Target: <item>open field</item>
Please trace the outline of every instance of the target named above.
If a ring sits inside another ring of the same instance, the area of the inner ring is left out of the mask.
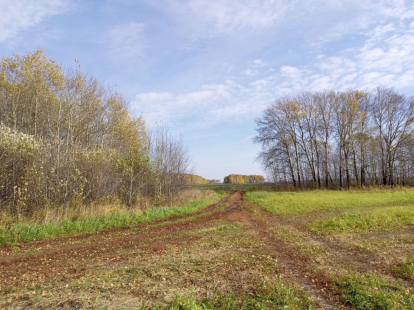
[[[130,224],[125,228],[114,228],[94,233],[11,244],[0,249],[0,308],[37,309],[283,309],[414,309],[414,190],[379,191],[321,191],[290,193],[237,191],[227,193],[220,201],[184,214]]]

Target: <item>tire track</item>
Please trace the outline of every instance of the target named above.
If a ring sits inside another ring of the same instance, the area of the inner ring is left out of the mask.
[[[19,257],[0,257],[0,288],[20,287],[46,281],[51,278],[63,281],[79,278],[87,274],[97,263],[129,261],[131,251],[137,251],[146,255],[155,255],[173,245],[184,249],[186,245],[194,244],[201,236],[191,234],[192,231],[215,226],[217,220],[230,224],[240,224],[247,232],[253,236],[258,244],[263,244],[262,250],[273,257],[277,258],[281,266],[280,271],[283,278],[299,286],[319,303],[321,309],[337,309],[344,308],[338,303],[336,294],[332,289],[332,284],[327,276],[315,269],[313,263],[305,254],[300,254],[296,247],[272,235],[271,230],[276,227],[267,221],[258,219],[251,211],[270,219],[270,215],[260,208],[249,204],[243,200],[243,191],[231,192],[218,202],[194,213],[136,225],[132,228],[112,229],[97,233],[61,238],[38,241],[22,246],[28,248],[35,246],[42,246],[48,249],[40,252]],[[68,242],[83,241],[86,243],[61,246],[62,241]],[[114,233],[123,233],[115,237]]]

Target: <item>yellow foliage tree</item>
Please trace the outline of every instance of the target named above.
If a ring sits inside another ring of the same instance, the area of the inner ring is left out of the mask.
[[[234,174],[230,174],[224,178],[224,183],[236,184],[253,183],[264,183],[265,180],[263,176],[259,175],[244,175]]]

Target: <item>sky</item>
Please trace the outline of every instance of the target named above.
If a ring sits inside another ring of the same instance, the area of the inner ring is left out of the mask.
[[[262,115],[263,110],[281,96],[292,95],[302,91],[362,89],[368,90],[380,85],[391,87],[407,95],[414,95],[414,0],[408,0],[139,0],[0,0],[0,57],[8,57],[15,53],[25,53],[40,48],[65,68],[74,67],[77,60],[83,71],[116,88],[129,102],[130,114],[143,116],[148,126],[166,125],[174,135],[181,136],[193,160],[196,173],[208,179],[220,179],[229,174],[265,174],[256,158],[262,148],[251,140],[256,134],[255,120]]]

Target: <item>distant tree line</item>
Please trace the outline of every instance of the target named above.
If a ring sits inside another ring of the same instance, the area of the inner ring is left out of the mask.
[[[214,179],[210,180],[210,183],[220,183],[222,182],[218,179]]]
[[[198,175],[190,174],[186,174],[185,177],[186,184],[206,184],[211,182],[209,180],[202,177]]]
[[[23,55],[16,55],[0,60],[0,210],[8,210],[15,214],[31,211],[40,206],[55,205],[66,205],[95,202],[107,199],[117,199],[128,205],[133,205],[149,197],[157,201],[169,200],[185,185],[184,174],[189,172],[190,159],[182,141],[171,136],[166,128],[160,127],[148,133],[143,117],[131,117],[127,108],[127,103],[121,94],[103,85],[96,79],[85,74],[78,68],[65,71],[40,49]]]
[[[244,175],[234,174],[230,174],[224,178],[224,183],[238,184],[251,183],[264,183],[265,180],[263,176],[259,175]]]
[[[341,187],[375,185],[414,185],[414,99],[398,93],[393,88],[377,87],[374,91],[366,92],[356,90],[344,91],[303,92],[297,95],[279,98],[264,111],[261,117],[256,120],[258,133],[254,140],[262,145],[262,151],[258,157],[276,182],[290,183],[297,187]]]
[[[185,178],[186,184],[190,185],[193,184],[202,184],[217,183],[221,183],[220,180],[216,180],[214,179],[210,180],[198,175],[192,174],[185,174]]]

